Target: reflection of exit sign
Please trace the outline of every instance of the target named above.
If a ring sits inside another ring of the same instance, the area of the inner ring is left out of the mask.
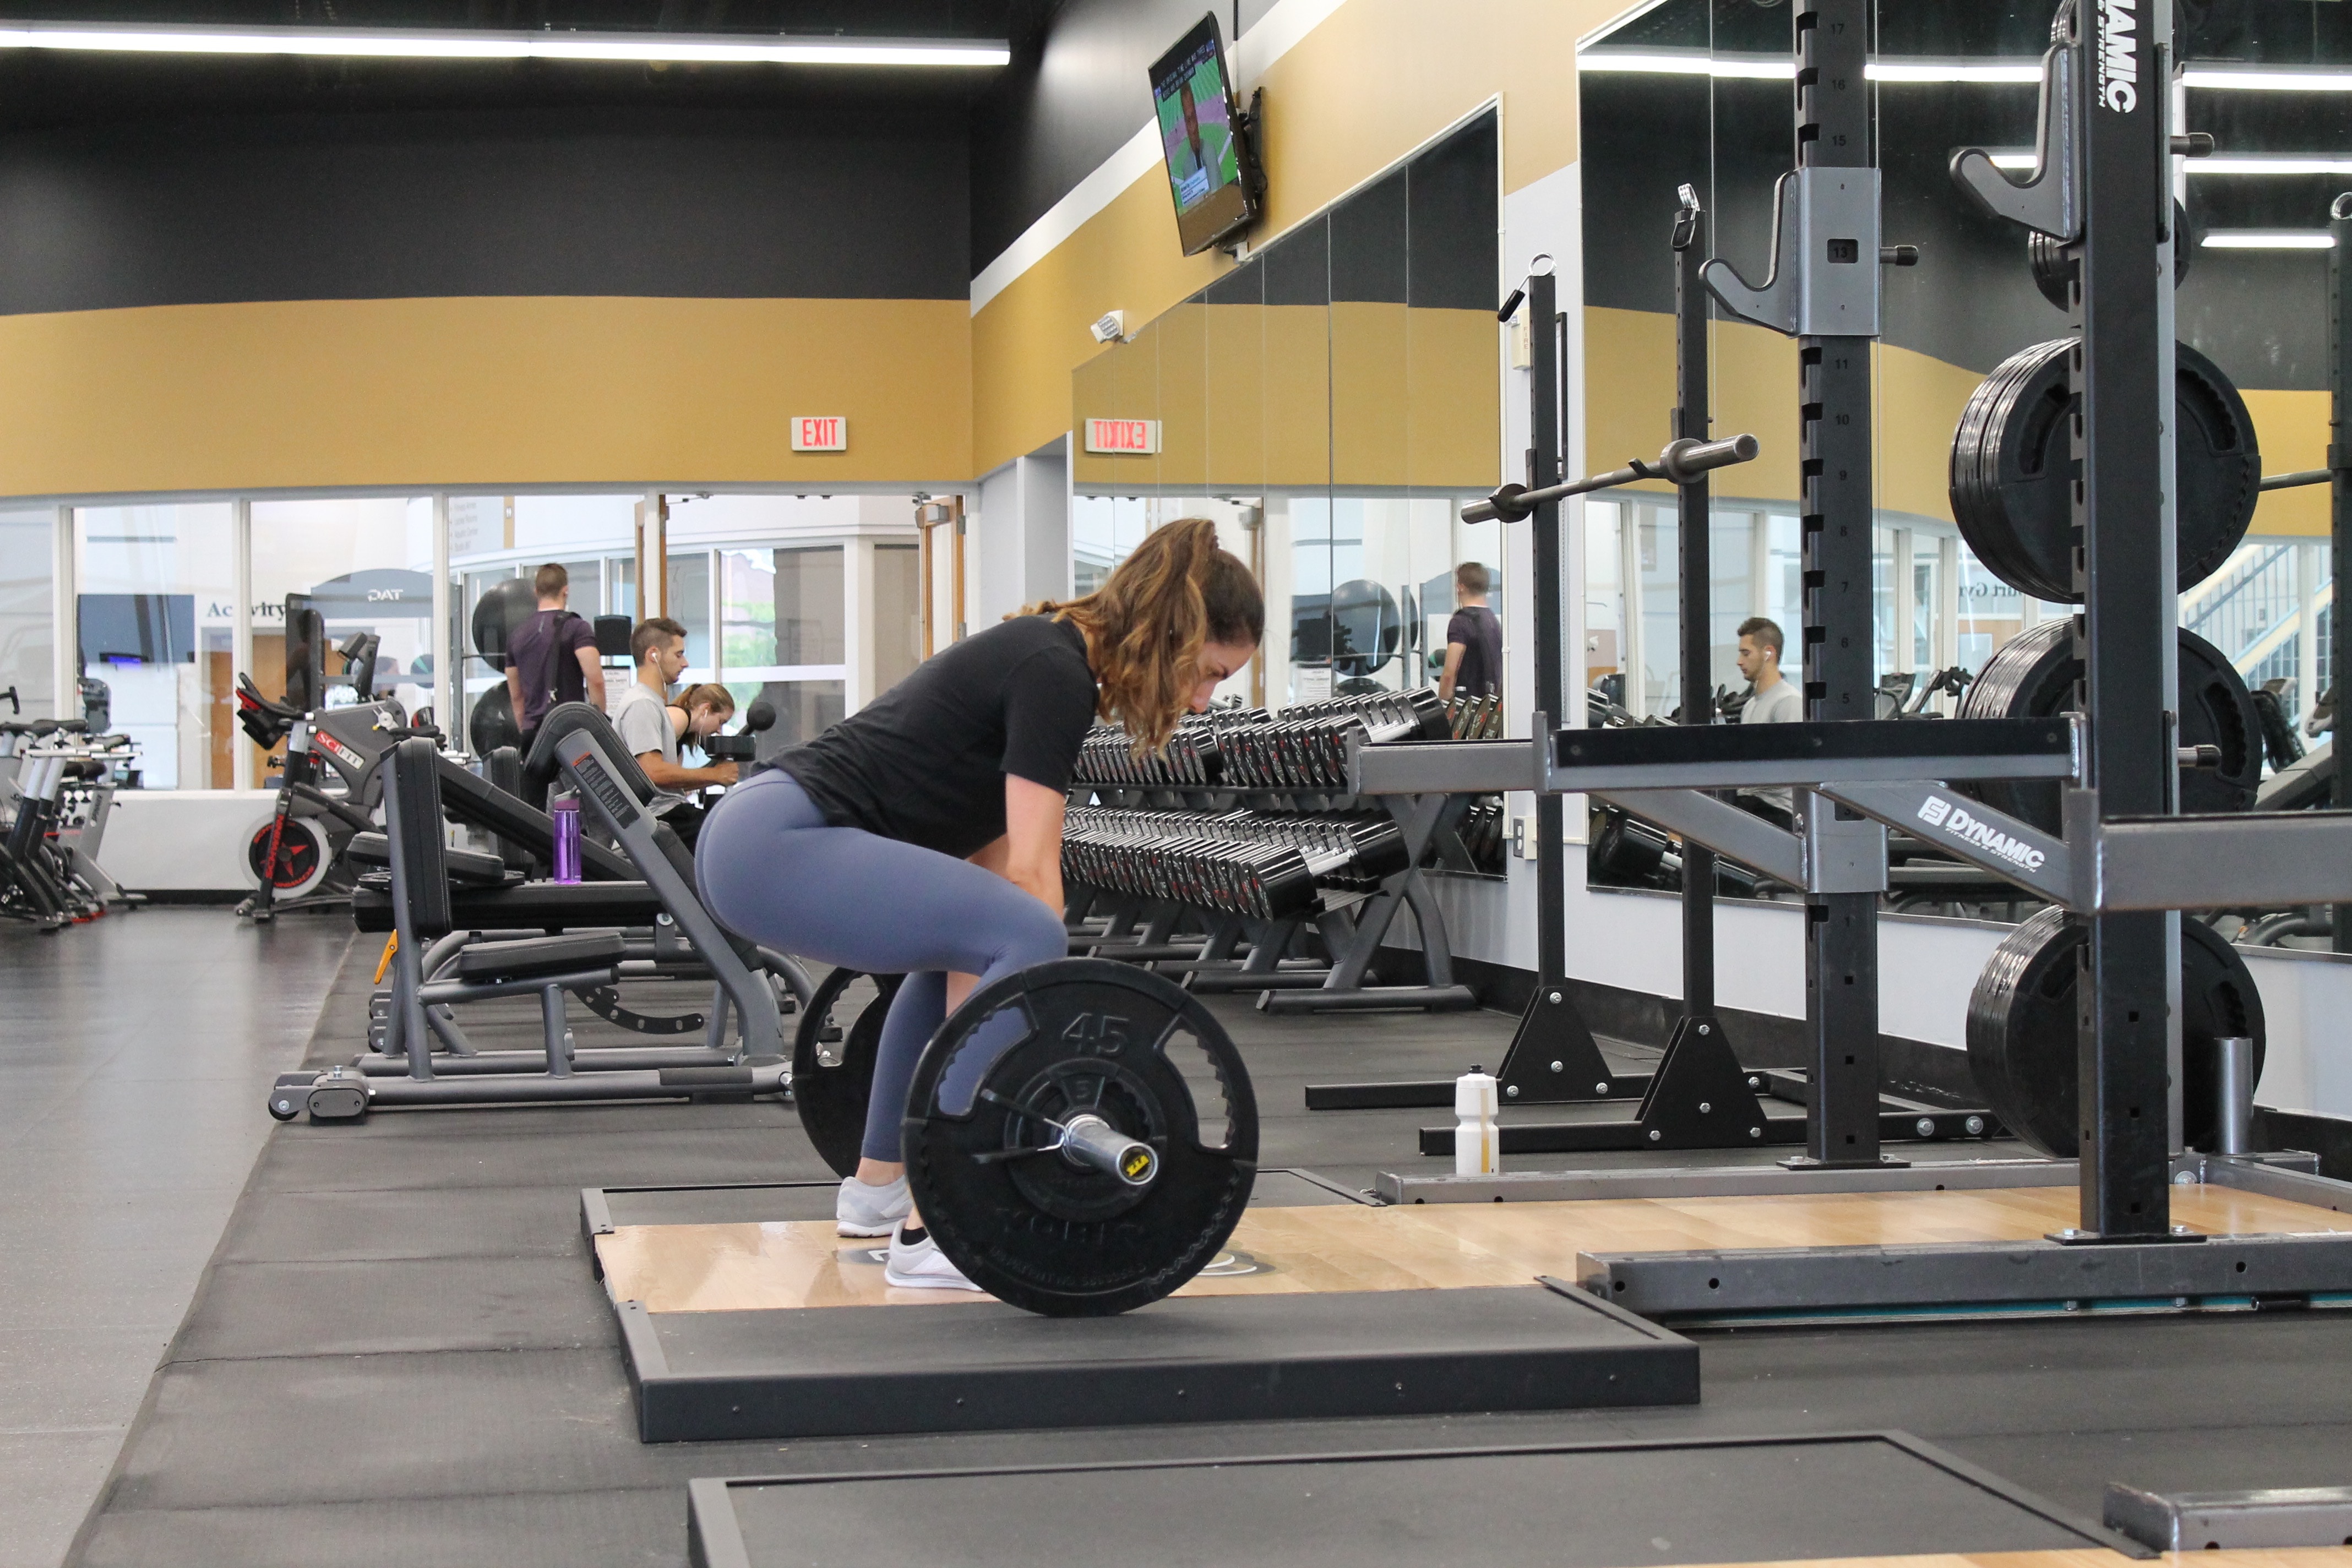
[[[792,422],[792,448],[796,451],[845,451],[847,445],[845,418],[841,416],[795,416]]]
[[[1091,454],[1157,454],[1160,448],[1160,422],[1153,420],[1114,419],[1089,418],[1087,423],[1085,449]]]

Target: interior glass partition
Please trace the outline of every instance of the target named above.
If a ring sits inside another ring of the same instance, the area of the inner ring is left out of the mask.
[[[215,764],[215,737],[235,686],[228,666],[237,613],[231,508],[226,503],[77,508],[75,518],[78,597],[76,667],[86,682],[83,698],[88,713],[138,744],[142,784],[151,789],[208,787]]]
[[[1443,660],[1444,621],[1454,612],[1453,569],[1466,560],[1488,566],[1499,610],[1503,528],[1460,522],[1460,506],[1493,489],[1500,466],[1497,125],[1491,110],[1474,118],[1340,203],[1265,244],[1204,289],[1080,366],[1073,375],[1073,589],[1095,586],[1152,526],[1181,515],[1214,517],[1223,543],[1250,561],[1268,596],[1268,638],[1249,680],[1231,683],[1234,696],[1279,706],[1343,693],[1433,685]],[[1087,452],[1084,437],[1090,418],[1155,421],[1156,452]]]
[[[57,651],[54,621],[56,509],[0,512],[0,693],[14,692],[14,701],[4,710],[10,719],[53,717]]]

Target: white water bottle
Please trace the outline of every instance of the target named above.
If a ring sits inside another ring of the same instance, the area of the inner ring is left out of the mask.
[[[1456,1175],[1494,1174],[1499,1173],[1498,1100],[1497,1080],[1476,1065],[1455,1080],[1455,1108],[1458,1121],[1454,1140]]]

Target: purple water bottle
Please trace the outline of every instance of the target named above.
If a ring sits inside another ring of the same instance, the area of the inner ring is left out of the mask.
[[[553,881],[562,884],[581,883],[581,826],[580,803],[575,794],[556,795],[549,801],[553,827],[554,856]]]

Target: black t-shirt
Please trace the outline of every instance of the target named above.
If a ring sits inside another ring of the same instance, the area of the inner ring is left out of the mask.
[[[1005,833],[1003,775],[1013,774],[1057,791],[1068,789],[1083,740],[1095,719],[1098,688],[1087,660],[1084,637],[1074,625],[1034,616],[1017,617],[948,647],[870,704],[808,742],[778,753],[774,763],[797,780],[828,821],[956,856],[966,857]]]
[[[595,649],[593,632],[589,621],[568,610],[539,609],[509,639],[508,657],[520,672],[525,710],[516,715],[519,727],[525,734],[534,730],[553,705],[585,700],[585,673],[577,658],[579,648]]]
[[[1487,696],[1499,694],[1502,671],[1501,633],[1498,619],[1488,606],[1477,605],[1457,609],[1449,620],[1446,643],[1464,645],[1465,652],[1456,674],[1454,692],[1462,696]]]

